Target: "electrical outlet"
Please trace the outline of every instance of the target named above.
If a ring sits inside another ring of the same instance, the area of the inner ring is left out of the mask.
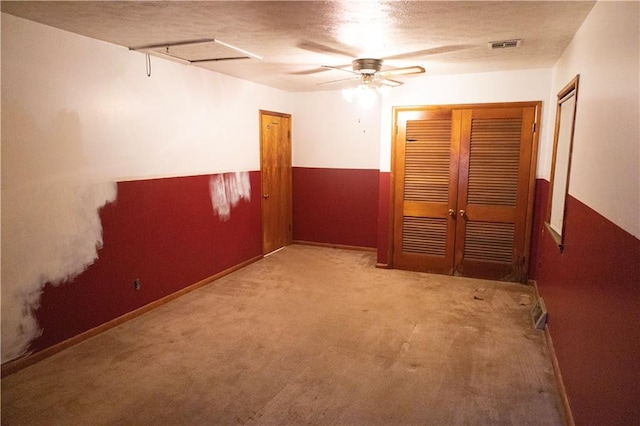
[[[140,279],[138,278],[134,280],[134,290],[139,291],[141,287]]]

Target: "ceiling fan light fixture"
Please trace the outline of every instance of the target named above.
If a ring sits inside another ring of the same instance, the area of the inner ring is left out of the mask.
[[[355,93],[359,106],[368,109],[375,104],[378,94],[374,86],[367,84],[361,84],[357,86]]]
[[[355,87],[346,88],[341,91],[343,98],[348,102],[353,102],[355,99],[360,107],[367,109],[374,105],[379,94],[382,95],[380,88],[374,85],[362,83]]]

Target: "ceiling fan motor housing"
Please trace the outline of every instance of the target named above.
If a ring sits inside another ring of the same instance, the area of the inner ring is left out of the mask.
[[[356,59],[352,61],[353,70],[362,74],[374,74],[380,70],[383,62],[381,59],[367,58],[363,58],[359,59]]]

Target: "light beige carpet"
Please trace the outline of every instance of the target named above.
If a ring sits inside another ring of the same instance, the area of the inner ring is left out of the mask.
[[[130,425],[290,424],[389,425],[412,424],[432,425],[559,425],[565,422],[543,333],[532,328],[529,311],[535,298],[531,286],[374,268],[375,254],[354,251],[293,245],[140,317],[71,348],[2,380],[2,424],[81,425],[115,424]]]

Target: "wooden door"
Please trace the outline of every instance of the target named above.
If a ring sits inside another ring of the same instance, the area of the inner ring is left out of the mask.
[[[402,269],[515,281],[526,280],[526,260],[529,250],[537,136],[535,126],[539,112],[540,103],[482,105],[411,108],[396,108],[393,171],[393,266]]]
[[[291,153],[291,115],[264,111],[260,111],[261,170],[262,210],[262,240],[263,254],[267,254],[291,243],[292,239],[292,176]]]
[[[529,243],[527,221],[531,209],[530,196],[535,172],[533,158],[536,106],[469,108],[462,112],[461,138],[460,147],[455,254],[455,273],[466,276],[513,281],[523,281],[527,278],[525,265]]]
[[[457,194],[460,112],[445,108],[440,109],[414,110],[398,111],[396,117],[396,132],[394,156],[394,197],[396,201],[394,207],[394,245],[393,266],[397,268],[446,274],[452,274],[454,265],[455,213]]]

